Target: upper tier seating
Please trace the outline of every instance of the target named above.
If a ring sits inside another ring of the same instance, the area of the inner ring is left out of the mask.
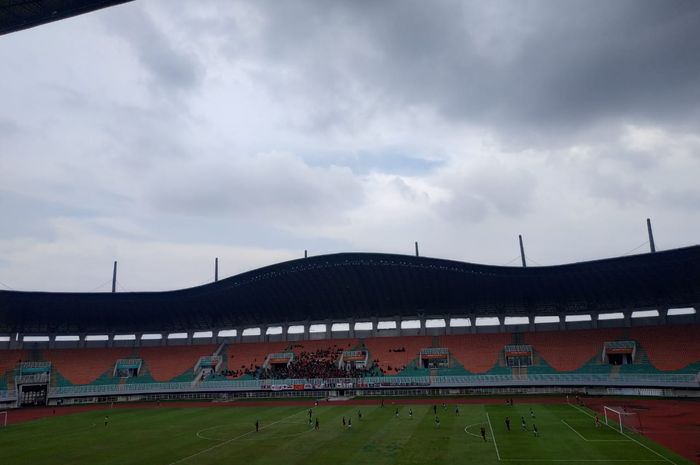
[[[199,344],[195,345],[144,347],[134,350],[138,357],[142,358],[147,369],[154,381],[159,382],[169,381],[176,377],[185,374],[189,369],[189,375],[194,376],[194,366],[200,357],[212,355],[217,350],[217,345],[211,344]]]
[[[677,326],[645,327],[631,328],[629,332],[629,338],[637,341],[646,352],[650,363],[660,370],[669,371],[682,369],[689,365],[700,361],[700,325],[681,325]]]
[[[537,353],[553,368],[558,371],[574,371],[580,369],[583,365],[594,357],[602,355],[603,345],[606,341],[624,339],[624,330],[620,328],[612,329],[594,329],[578,330],[531,332],[524,334],[524,342],[533,346],[533,350]]]
[[[228,344],[224,351],[227,369],[233,372],[233,377],[237,378],[245,375],[254,373],[258,367],[263,365],[268,354],[273,353],[284,352],[290,342],[283,341],[281,342],[255,343],[244,343]]]
[[[134,349],[130,348],[84,348],[80,349],[49,349],[40,351],[43,359],[52,363],[54,370],[58,371],[67,381],[73,384],[89,384],[95,381],[102,375],[106,373],[111,376],[116,360],[123,358],[129,358],[133,353]]]
[[[512,335],[509,333],[494,333],[490,334],[475,334],[453,335],[441,336],[439,340],[440,345],[449,349],[450,352],[465,369],[473,373],[485,373],[494,367],[498,361],[498,357],[504,346],[512,342]]]
[[[370,358],[377,361],[377,364],[384,374],[389,375],[393,375],[398,373],[419,356],[420,350],[432,346],[432,337],[428,336],[403,336],[401,337],[376,337],[364,339],[364,343],[370,353]]]
[[[318,350],[338,350],[336,351],[350,350],[354,348],[359,344],[357,339],[342,338],[344,339],[318,340],[292,341],[288,342],[288,343],[294,353],[298,355],[303,351],[306,352],[314,352]]]

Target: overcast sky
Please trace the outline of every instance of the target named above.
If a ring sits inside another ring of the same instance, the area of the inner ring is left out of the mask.
[[[551,265],[648,251],[645,218],[652,218],[659,250],[700,244],[700,4],[696,1],[345,1],[196,1],[149,0],[134,2],[1,37],[0,44],[0,287],[21,290],[108,291],[113,259],[119,261],[119,290],[162,290],[198,285],[213,279],[213,258],[219,256],[222,277],[301,256],[350,251],[413,253],[413,241],[419,241],[422,255],[497,265],[519,265],[517,235],[523,234],[530,264]]]

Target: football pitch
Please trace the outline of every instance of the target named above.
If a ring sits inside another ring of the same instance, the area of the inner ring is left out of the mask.
[[[383,405],[336,405],[325,403],[313,409],[309,423],[309,407],[298,406],[240,407],[219,406],[199,407],[118,408],[50,417],[0,428],[0,462],[4,465],[110,464],[177,465],[240,464],[353,464],[510,464],[641,464],[688,464],[692,463],[644,437],[602,425],[596,428],[590,411],[568,404],[460,405],[458,415],[453,404],[436,404],[439,427],[431,405],[387,402]],[[521,416],[526,420],[527,430],[521,430]],[[510,432],[506,428],[505,418],[510,417]],[[538,427],[539,435],[533,433],[533,423]],[[486,442],[481,435],[481,427],[486,432]],[[254,431],[257,420],[260,431]]]

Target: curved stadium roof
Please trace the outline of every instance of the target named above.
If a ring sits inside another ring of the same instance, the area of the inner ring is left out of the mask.
[[[185,330],[203,330],[250,325],[315,320],[426,315],[517,315],[535,312],[539,315],[642,308],[658,308],[697,305],[700,301],[700,245],[661,252],[555,266],[522,268],[481,265],[433,258],[371,253],[344,253],[299,259],[272,265],[198,287],[164,292],[104,293],[59,293],[0,291],[0,332],[56,333]]]

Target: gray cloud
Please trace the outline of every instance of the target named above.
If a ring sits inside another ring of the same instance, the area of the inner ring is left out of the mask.
[[[662,5],[649,1],[626,1],[607,3],[568,1],[485,5],[481,2],[344,2],[330,5],[324,2],[310,1],[281,5],[277,2],[257,2],[262,23],[259,47],[248,51],[268,58],[270,66],[264,68],[264,78],[274,93],[291,85],[316,104],[322,128],[329,126],[329,119],[352,119],[353,111],[343,111],[350,103],[370,109],[376,100],[385,105],[419,104],[433,106],[447,118],[500,127],[506,136],[514,138],[513,131],[529,141],[557,137],[569,139],[594,124],[607,120],[612,122],[627,118],[684,125],[697,121],[700,104],[700,62],[696,56],[700,41],[700,6],[695,2],[677,1]],[[246,54],[237,46],[235,57],[239,59]],[[231,41],[242,40],[234,34]]]
[[[230,217],[264,218],[274,224],[303,224],[312,222],[337,220],[345,210],[361,203],[363,199],[362,188],[349,169],[331,166],[326,168],[310,167],[297,157],[281,153],[270,153],[249,157],[233,157],[228,160],[197,162],[183,166],[166,167],[153,181],[154,190],[151,195],[155,208],[164,212],[199,216],[222,215]]]
[[[498,2],[405,0],[334,2],[307,0],[292,2],[203,0],[174,6],[170,0],[130,3],[4,37],[0,44],[3,95],[0,116],[0,212],[13,220],[0,225],[0,279],[21,288],[88,289],[104,280],[84,285],[119,258],[124,266],[124,282],[148,290],[199,284],[211,274],[211,256],[228,254],[236,272],[311,252],[365,251],[410,252],[414,239],[428,255],[502,265],[517,255],[517,233],[527,234],[528,256],[545,265],[623,253],[645,240],[644,217],[658,218],[660,248],[694,243],[699,225],[697,180],[700,164],[699,4],[688,1],[557,1]]]
[[[104,22],[110,31],[122,38],[130,45],[140,62],[149,73],[152,79],[151,87],[155,90],[161,92],[165,95],[176,91],[189,90],[198,85],[201,81],[204,71],[200,61],[193,51],[189,50],[181,43],[176,43],[158,26],[145,6],[138,4],[132,7],[115,9],[110,15],[104,15]]]

